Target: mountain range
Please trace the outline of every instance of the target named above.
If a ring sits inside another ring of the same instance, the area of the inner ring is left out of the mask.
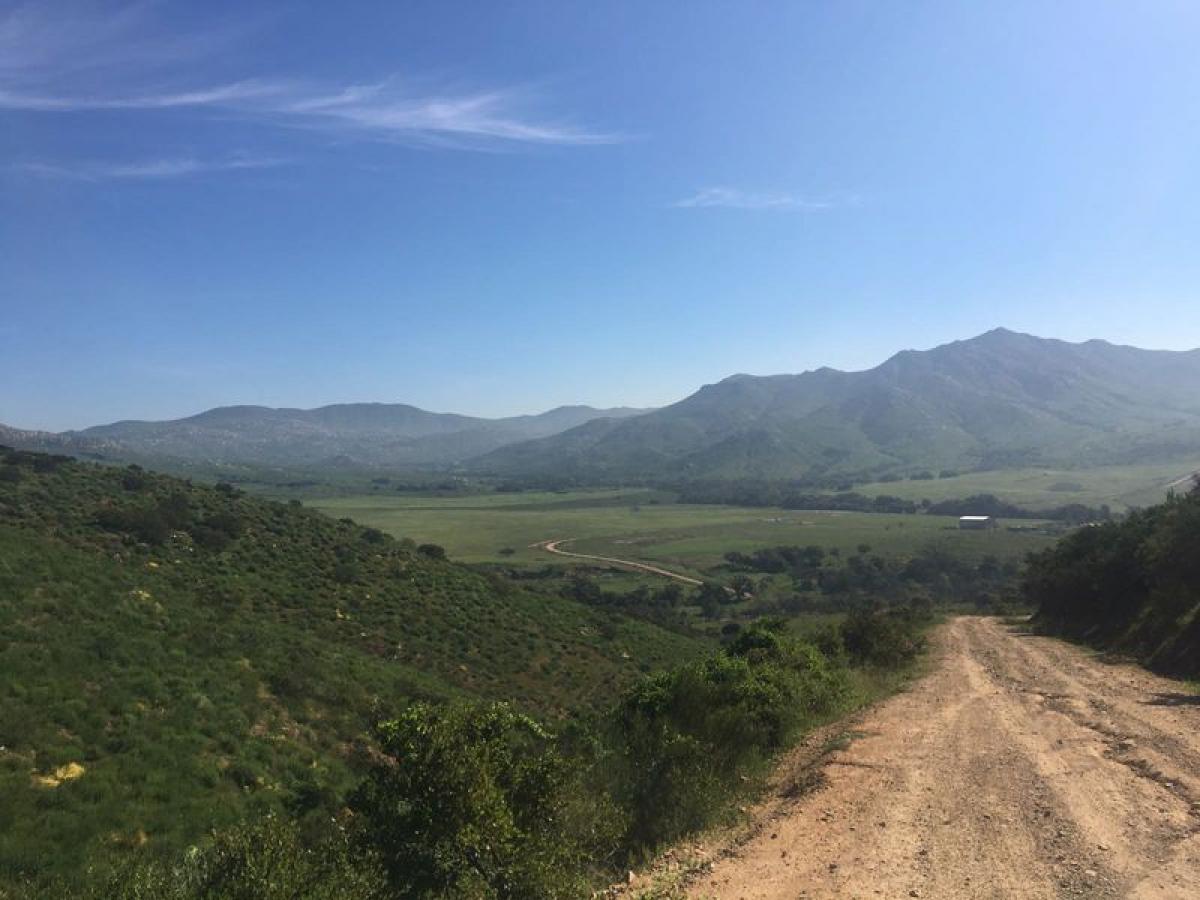
[[[739,374],[703,388],[680,402],[632,419],[592,421],[551,437],[498,449],[472,462],[477,468],[499,475],[571,477],[585,482],[635,478],[775,478],[864,477],[911,474],[919,471],[995,469],[1042,465],[1095,465],[1194,455],[1200,447],[1200,351],[1149,351],[1096,340],[1075,344],[999,329],[925,351],[902,351],[871,370],[852,372],[823,368],[797,375],[758,377]]]
[[[428,412],[405,404],[343,404],[308,410],[242,406],[219,407],[189,418],[163,422],[129,421],[58,434],[0,428],[0,443],[42,450],[146,462],[171,461],[282,466],[344,466],[453,469],[497,476],[599,483],[627,480],[872,478],[946,470],[962,471],[1033,466],[1082,466],[1194,457],[1200,446],[1200,351],[1151,351],[1094,340],[1076,344],[999,329],[924,351],[903,350],[873,369],[851,372],[822,368],[794,375],[734,375],[656,411],[565,406],[537,415],[490,419]]]
[[[167,421],[125,421],[62,433],[30,432],[0,426],[0,443],[40,450],[134,460],[199,463],[313,467],[339,465],[397,468],[451,465],[512,443],[553,435],[598,418],[624,418],[644,411],[633,409],[597,409],[587,406],[562,406],[540,414],[491,419],[431,412],[406,404],[356,403],[301,409],[240,406],[218,407],[187,418]]]

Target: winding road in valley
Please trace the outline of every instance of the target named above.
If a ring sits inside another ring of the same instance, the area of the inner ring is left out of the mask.
[[[749,832],[723,846],[700,847],[700,871],[685,885],[689,897],[723,900],[850,898],[1200,898],[1200,697],[1132,665],[1106,663],[1087,651],[1051,639],[1027,635],[989,618],[956,618],[936,632],[932,671],[904,692],[842,724],[854,737],[830,751],[827,735],[815,735],[783,762],[772,796],[750,812]]]
[[[601,563],[609,565],[664,577],[683,583],[695,586],[703,585],[703,581],[658,567],[640,562],[590,554],[585,554],[561,549],[561,545],[568,543],[575,539],[568,538],[542,541],[530,545],[531,548],[540,549],[553,554]]]

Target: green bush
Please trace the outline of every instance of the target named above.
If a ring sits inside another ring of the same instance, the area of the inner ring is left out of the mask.
[[[841,626],[841,640],[852,664],[885,668],[898,668],[912,661],[925,646],[920,627],[924,617],[907,608],[890,610],[860,609],[851,612]]]
[[[384,900],[389,896],[382,872],[372,856],[352,846],[344,830],[337,825],[317,842],[304,842],[297,826],[269,815],[260,823],[237,826],[217,834],[172,862],[138,862],[106,870],[91,869],[81,886],[61,884],[62,894],[56,894],[57,887],[43,885],[25,892],[18,888],[13,896],[22,900],[48,896],[67,896],[84,900],[309,900]]]
[[[786,635],[781,622],[765,622],[743,629],[722,652],[700,662],[648,677],[625,694],[609,724],[616,774],[613,791],[629,820],[625,843],[631,850],[649,848],[703,826],[736,788],[740,773],[766,760],[802,730],[841,708],[849,694],[846,672],[832,663],[814,646]]]
[[[352,799],[352,806],[364,821],[363,834],[380,855],[392,887],[400,897],[474,897],[513,900],[580,897],[583,886],[580,877],[589,849],[572,830],[564,814],[573,782],[572,768],[558,751],[553,737],[534,721],[502,703],[485,704],[415,705],[398,718],[380,724],[377,735],[383,755]]]
[[[1037,608],[1035,624],[1044,631],[1070,636],[1103,647],[1114,647],[1136,655],[1151,665],[1172,674],[1194,677],[1200,673],[1200,523],[1200,486],[1185,495],[1171,497],[1165,503],[1132,513],[1126,519],[1078,529],[1051,548],[1031,557],[1022,586],[1024,600]]]

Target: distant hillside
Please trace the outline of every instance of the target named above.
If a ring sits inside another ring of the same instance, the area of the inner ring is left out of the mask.
[[[537,595],[439,558],[437,548],[424,548],[291,504],[274,503],[131,468],[100,466],[0,447],[0,735],[0,889],[25,874],[75,871],[99,851],[177,852],[212,828],[273,809],[327,820],[373,750],[362,738],[378,716],[420,698],[478,697],[513,700],[520,708],[551,717],[606,705],[642,672],[674,665],[706,650],[701,641],[562,598]]]
[[[864,477],[911,474],[919,471],[995,469],[1043,465],[1092,465],[1173,458],[1195,452],[1200,443],[1200,350],[1184,352],[1149,351],[1097,341],[1075,344],[1000,330],[926,351],[903,351],[868,372],[843,372],[826,368],[801,374],[764,377],[737,375],[705,387],[678,403],[633,419],[592,421],[555,436],[505,447],[470,462],[474,469],[499,475],[568,478],[596,482],[635,478],[702,479]]]
[[[167,421],[126,421],[66,433],[30,432],[0,426],[0,439],[10,446],[130,461],[283,466],[368,466],[391,467],[446,465],[516,442],[553,435],[595,419],[629,417],[644,411],[624,408],[602,410],[584,406],[563,406],[538,415],[491,419],[428,412],[407,404],[337,404],[310,410],[245,406],[220,407],[183,419]]]

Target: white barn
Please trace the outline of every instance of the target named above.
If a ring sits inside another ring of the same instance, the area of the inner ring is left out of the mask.
[[[958,526],[960,530],[989,530],[997,527],[997,523],[994,517],[986,515],[965,515],[959,517],[959,521]]]

